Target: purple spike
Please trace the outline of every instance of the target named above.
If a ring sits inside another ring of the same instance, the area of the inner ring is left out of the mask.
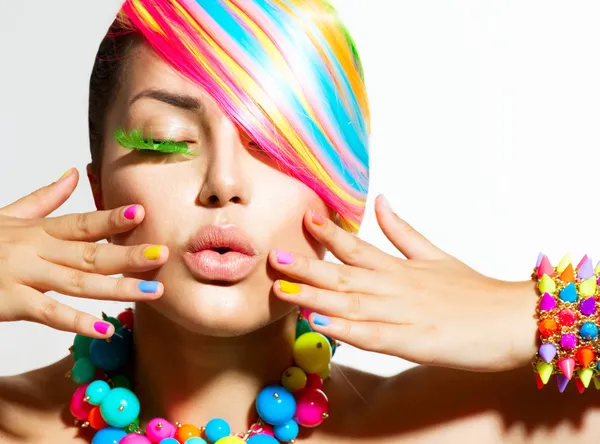
[[[581,301],[579,305],[579,309],[580,311],[583,315],[588,316],[592,315],[596,313],[596,305],[595,298],[592,296]]]
[[[538,255],[538,256],[535,267],[538,267],[540,264],[543,257],[543,253],[541,251]]]
[[[585,262],[579,267],[577,275],[579,279],[584,280],[594,276],[592,261],[590,258],[587,258]]]
[[[582,264],[587,260],[588,260],[588,257],[586,253],[582,258],[578,264],[576,268],[581,268]]]
[[[556,306],[556,302],[552,295],[546,292],[542,297],[540,300],[539,305],[540,310],[545,311],[549,311],[555,308]]]
[[[540,346],[539,351],[540,356],[548,363],[551,363],[557,353],[557,350],[555,345],[551,343],[545,343]]]
[[[560,374],[556,374],[556,382],[560,393],[563,393],[565,389],[569,382],[569,381],[564,375]]]

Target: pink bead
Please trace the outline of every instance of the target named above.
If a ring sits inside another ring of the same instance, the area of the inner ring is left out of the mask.
[[[88,383],[78,387],[75,391],[71,399],[70,406],[70,411],[73,416],[79,420],[86,421],[88,417],[90,412],[94,406],[84,400],[86,390],[90,383]]]
[[[570,309],[566,308],[560,311],[558,315],[559,321],[561,325],[566,326],[570,326],[574,325],[577,320],[578,317],[576,312]]]
[[[268,435],[274,437],[274,433],[272,425],[268,424],[264,424],[260,433],[257,434],[264,435]]]
[[[149,440],[153,443],[159,443],[162,439],[175,437],[174,436],[176,432],[176,427],[170,422],[163,418],[155,418],[150,420],[146,428],[146,435]]]
[[[138,434],[134,433],[129,433],[131,434],[128,434],[119,441],[119,444],[152,444],[152,443],[148,438],[143,435]]]
[[[307,373],[307,383],[305,389],[315,389],[319,390],[323,389],[323,380],[318,374],[312,373]]]
[[[308,320],[311,313],[315,312],[314,311],[306,308],[301,308],[301,314],[304,319]]]
[[[328,398],[323,391],[310,389],[311,390],[303,389],[297,400],[296,414],[294,418],[299,425],[306,427],[316,427],[322,423],[328,414],[329,406]]]

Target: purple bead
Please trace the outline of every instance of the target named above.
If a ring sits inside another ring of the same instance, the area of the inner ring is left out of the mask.
[[[539,351],[540,356],[548,363],[551,363],[557,353],[557,350],[554,344],[550,343],[545,343],[540,346]]]
[[[585,261],[578,270],[577,277],[582,280],[584,280],[594,276],[592,261],[589,257]]]
[[[543,257],[543,253],[541,252],[539,252],[536,263],[535,267],[538,267],[540,264]]]
[[[596,305],[595,298],[592,296],[581,301],[579,305],[579,309],[582,314],[586,316],[594,315],[592,314],[596,313]]]
[[[564,375],[560,374],[556,374],[556,382],[560,393],[563,393],[569,381]]]
[[[540,310],[546,311],[550,311],[556,307],[556,302],[552,295],[546,292],[542,297],[540,301],[539,306]]]
[[[561,348],[568,350],[571,350],[576,347],[577,343],[577,337],[573,334],[567,333],[562,336],[560,340],[560,344]]]

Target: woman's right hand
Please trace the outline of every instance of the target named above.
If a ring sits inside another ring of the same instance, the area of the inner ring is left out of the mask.
[[[0,209],[0,322],[23,320],[41,323],[56,329],[78,333],[89,337],[102,338],[110,337],[114,331],[113,325],[87,313],[79,311],[44,294],[49,291],[55,291],[66,295],[95,299],[121,301],[145,301],[158,299],[165,289],[161,283],[122,277],[118,278],[109,276],[116,274],[147,271],[164,265],[168,257],[168,247],[148,245],[122,246],[95,242],[116,234],[126,232],[138,226],[144,218],[144,209],[140,204],[111,210],[51,217],[46,217],[64,203],[75,189],[78,181],[78,171],[72,168],[69,174],[57,181],[28,195],[9,205]]]

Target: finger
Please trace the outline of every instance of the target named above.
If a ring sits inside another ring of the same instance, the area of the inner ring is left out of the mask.
[[[30,194],[5,207],[0,208],[0,214],[7,216],[32,219],[35,218],[42,218],[47,216],[61,206],[70,196],[76,187],[79,175],[77,169],[72,168],[58,181],[34,191]]]
[[[385,296],[373,295],[368,295],[360,293],[343,293],[317,288],[304,284],[299,284],[282,280],[276,280],[273,286],[273,290],[276,296],[291,303],[328,316],[341,317],[349,320],[360,321],[371,321],[397,323],[408,322],[408,315],[401,308],[394,309],[397,301]]]
[[[144,281],[132,278],[111,277],[85,272],[44,261],[40,259],[35,265],[28,269],[23,276],[22,281],[40,291],[54,291],[67,295],[91,299],[129,302],[154,300],[162,296],[164,289],[162,283],[155,281]]]
[[[389,290],[383,279],[379,277],[377,272],[343,264],[337,264],[318,259],[310,259],[300,255],[296,255],[280,250],[271,250],[269,257],[270,263],[275,269],[296,280],[319,288],[341,292],[357,292],[371,294],[386,294]]]
[[[379,195],[376,200],[376,216],[378,223],[385,235],[396,248],[408,259],[434,260],[448,258],[447,254],[433,244],[394,212],[383,195]]]
[[[107,275],[132,272],[141,272],[154,269],[165,264],[170,253],[166,246],[143,244],[145,245],[127,246],[76,241],[63,241],[50,237],[49,241],[42,246],[38,254],[43,259],[56,264],[84,271]]]
[[[15,288],[15,296],[27,301],[19,318],[22,320],[34,322],[42,324],[58,330],[71,332],[94,338],[107,338],[113,335],[114,331],[113,325],[87,313],[79,311],[67,305],[60,303],[54,299],[26,286],[20,285]]]
[[[391,324],[379,322],[371,322],[353,321],[338,317],[330,317],[316,313],[312,313],[309,318],[309,324],[314,331],[321,333],[332,338],[359,348],[363,350],[393,355],[398,357],[403,340],[401,337],[401,331],[402,327]]]
[[[384,252],[374,246],[343,229],[338,226],[329,219],[311,210],[305,216],[305,224],[308,230],[313,237],[322,244],[336,257],[341,261],[346,264],[373,270],[381,270],[388,269],[399,261],[399,259]]]
[[[139,225],[144,218],[145,214],[144,208],[140,205],[131,205],[117,208],[110,210],[106,210],[75,214],[70,214],[52,218],[47,218],[43,220],[43,228],[50,235],[56,238],[65,240],[88,241],[95,242],[109,237],[116,234],[128,231]]]

